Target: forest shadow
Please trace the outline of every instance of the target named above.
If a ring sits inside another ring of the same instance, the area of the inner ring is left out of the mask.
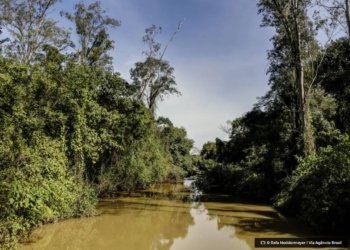
[[[194,224],[194,219],[190,213],[191,205],[172,204],[166,200],[169,204],[143,204],[144,200],[124,201],[105,200],[100,202],[99,207],[100,215],[92,218],[69,220],[44,227],[36,233],[38,241],[33,244],[24,244],[20,249],[100,249],[132,249],[137,250],[150,249],[169,250],[175,239],[187,237],[189,227]],[[160,202],[156,200],[151,202],[155,203]]]
[[[218,222],[218,227],[221,228],[227,226],[234,227],[237,233],[241,232],[245,234],[270,236],[277,235],[286,235],[297,237],[315,236],[315,233],[313,232],[304,225],[300,224],[294,219],[286,218],[282,216],[270,206],[258,205],[247,203],[248,204],[240,203],[231,203],[233,204],[214,202],[204,202],[205,206],[211,218],[216,218]]]

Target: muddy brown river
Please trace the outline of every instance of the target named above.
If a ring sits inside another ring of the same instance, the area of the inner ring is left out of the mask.
[[[34,232],[31,243],[21,244],[18,249],[76,250],[182,250],[247,250],[254,249],[254,237],[301,237],[311,236],[304,229],[293,222],[282,217],[270,206],[233,202],[232,197],[224,195],[202,195],[191,185],[192,181],[186,179],[184,184],[162,184],[142,192],[113,199],[106,199],[99,202],[98,211],[101,215],[89,218],[72,219],[53,224],[43,226]]]

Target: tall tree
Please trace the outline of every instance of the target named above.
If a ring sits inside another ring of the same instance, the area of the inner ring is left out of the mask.
[[[71,21],[75,23],[75,27],[79,38],[79,46],[76,55],[80,63],[92,66],[110,66],[112,58],[108,53],[114,46],[114,42],[109,37],[108,28],[114,28],[121,25],[119,21],[104,14],[107,12],[101,8],[101,3],[97,1],[97,2],[85,6],[82,1],[75,5],[75,11],[73,14],[66,12],[61,12],[61,15],[65,16]]]
[[[60,0],[29,0],[25,1],[15,0],[0,0],[0,21],[4,29],[10,34],[10,42],[6,47],[8,55],[16,58],[20,60],[20,62],[27,64],[34,62],[43,51],[44,45],[51,45],[59,49],[63,49],[70,45],[68,32],[62,28],[58,27],[57,22],[48,18],[48,11]]]
[[[136,86],[137,90],[137,99],[145,101],[148,107],[154,115],[159,100],[164,100],[165,95],[174,94],[180,94],[176,87],[175,77],[173,76],[174,68],[170,66],[168,62],[163,60],[158,59],[153,57],[149,57],[143,62],[137,62],[134,68],[130,71],[134,86]]]
[[[156,41],[156,36],[161,33],[162,29],[154,25],[153,25],[145,30],[145,34],[142,41],[148,46],[148,50],[143,53],[147,56],[144,62],[137,62],[134,68],[130,70],[131,78],[136,89],[136,99],[145,101],[148,107],[152,112],[154,114],[157,107],[157,102],[164,99],[165,96],[171,94],[180,94],[176,87],[175,77],[173,76],[174,70],[167,61],[163,60],[163,58],[169,43],[161,51],[161,44]],[[173,34],[169,42],[171,42],[181,27],[181,22],[178,28]]]
[[[309,112],[309,102],[310,92],[313,82],[313,77],[309,76],[305,77],[305,67],[310,64],[310,52],[314,46],[313,34],[310,25],[307,14],[308,8],[310,4],[310,0],[260,0],[258,4],[259,8],[259,13],[263,13],[263,19],[262,26],[268,26],[275,27],[277,33],[273,39],[276,46],[285,46],[286,52],[287,65],[293,69],[292,76],[292,84],[291,88],[295,94],[296,102],[296,113],[295,122],[297,130],[300,132],[301,149],[303,153],[308,154],[313,153],[315,149],[312,131],[311,118]]]

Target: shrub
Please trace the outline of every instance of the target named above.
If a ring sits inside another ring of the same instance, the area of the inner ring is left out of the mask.
[[[96,186],[101,196],[114,191],[130,191],[141,188],[145,188],[151,184],[164,181],[167,175],[171,169],[169,157],[163,149],[160,140],[157,135],[154,127],[150,127],[150,129],[144,137],[137,140],[128,147],[128,151],[121,154],[117,160],[110,163],[111,165],[103,169],[99,175],[99,184]]]
[[[37,225],[58,220],[58,219],[89,214],[94,213],[95,199],[93,191],[77,178],[68,172],[67,165],[67,159],[64,150],[64,143],[60,141],[54,140],[41,136],[36,136],[33,147],[22,148],[21,153],[13,163],[12,161],[13,166],[0,170],[0,179],[2,180],[0,184],[0,223],[2,227],[0,230],[0,244],[5,243],[11,246],[10,242],[14,240],[16,236],[24,236],[32,231]]]
[[[319,230],[325,230],[345,232],[350,220],[350,141],[348,136],[344,136],[338,145],[331,147],[331,146],[321,149],[317,155],[311,156],[301,161],[290,180],[286,189],[278,195],[275,204],[277,208],[291,215],[295,215],[308,224]]]

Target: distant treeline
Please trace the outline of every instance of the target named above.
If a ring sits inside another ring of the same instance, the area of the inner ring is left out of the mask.
[[[276,33],[271,40],[274,47],[267,53],[271,64],[268,71],[270,78],[269,83],[271,90],[257,102],[252,110],[231,122],[228,129],[229,139],[225,141],[217,139],[204,145],[196,164],[200,170],[198,182],[202,188],[212,191],[224,191],[245,199],[272,203],[285,214],[296,217],[318,231],[332,233],[349,234],[348,225],[350,221],[350,40],[350,21],[349,0],[334,1],[278,0],[260,0],[258,4],[259,12],[263,17],[262,25],[275,28]],[[316,40],[316,35],[320,31],[327,35],[329,40],[322,44]],[[342,30],[345,37],[334,40],[331,35]]]
[[[68,31],[58,26],[56,21],[46,17],[58,0],[34,0],[22,1],[0,0],[0,28],[5,31],[1,40],[0,71],[0,248],[14,248],[17,240],[26,236],[39,224],[56,221],[63,218],[93,215],[98,196],[112,195],[118,191],[131,191],[167,180],[175,180],[193,172],[190,153],[193,143],[187,136],[184,128],[175,127],[169,119],[161,117],[155,118],[157,103],[167,94],[178,93],[173,74],[174,69],[159,55],[164,53],[155,38],[161,29],[153,25],[147,29],[143,40],[149,47],[144,61],[136,63],[131,72],[132,82],[127,82],[112,70],[112,59],[110,52],[114,43],[109,37],[108,29],[116,27],[120,24],[118,20],[108,17],[98,2],[86,6],[82,3],[76,4],[74,13],[60,13],[75,25],[78,41],[73,42]]]

